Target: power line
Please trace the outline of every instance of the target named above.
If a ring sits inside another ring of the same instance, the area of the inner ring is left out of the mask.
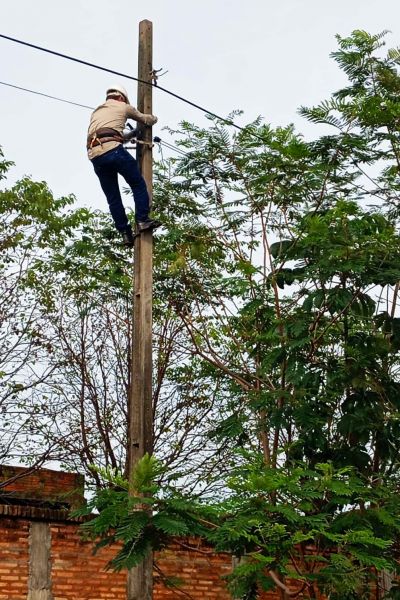
[[[0,81],[0,85],[8,86],[9,87],[41,96],[54,100],[76,106],[92,110],[94,110],[94,107],[92,107],[71,101],[33,90],[19,86],[14,85],[9,83]],[[154,138],[154,142],[160,145],[162,145],[169,149],[174,151],[184,156],[189,155],[180,148],[162,140],[158,137]],[[364,175],[366,175],[358,164],[354,163],[354,166]],[[257,137],[261,137],[251,131],[249,135],[253,135]]]
[[[85,105],[72,101],[57,97],[47,94],[26,88],[12,84],[6,82],[0,81],[0,85],[2,85],[26,92],[41,96],[46,98],[87,109],[94,110],[94,107],[89,106]],[[187,157],[187,153],[175,146],[165,141],[160,139],[159,137],[155,137],[154,142],[160,145],[164,145],[165,147],[178,153]]]
[[[174,151],[184,156],[187,156],[188,154],[189,153],[185,152],[178,147],[171,144],[160,139],[161,138],[156,137],[155,139],[154,137],[154,142],[164,146],[169,149]]]
[[[94,107],[89,106],[57,97],[40,92],[14,85],[6,82],[0,81],[0,84],[6,86],[37,95],[45,97],[65,103],[88,109],[94,110]]]
[[[230,120],[220,116],[213,112],[177,94],[163,87],[147,81],[142,80],[133,76],[120,72],[74,57],[18,39],[2,34],[0,34],[0,38],[1,38],[56,56],[87,66],[131,80],[147,85],[151,86],[164,92],[200,110],[205,113],[218,119],[240,130],[244,130],[245,128],[238,125]]]

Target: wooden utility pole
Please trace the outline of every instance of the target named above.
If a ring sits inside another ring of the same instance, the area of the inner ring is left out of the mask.
[[[134,258],[134,299],[133,322],[133,342],[131,362],[131,388],[129,402],[128,466],[129,480],[136,463],[147,453],[152,455],[153,449],[152,367],[152,270],[153,240],[152,231],[145,231],[135,239]],[[128,600],[153,600],[153,558],[152,553],[142,564],[128,571],[127,596]],[[139,29],[138,79],[152,84],[152,24],[149,20],[140,21]],[[152,152],[151,145],[137,144],[137,158],[141,172],[146,182],[151,202],[152,196]],[[152,86],[138,82],[137,108],[141,113],[152,114]],[[152,131],[150,127],[139,126],[141,140],[152,143]]]

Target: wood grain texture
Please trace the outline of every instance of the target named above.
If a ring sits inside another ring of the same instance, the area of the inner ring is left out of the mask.
[[[147,453],[152,455],[153,449],[152,369],[152,318],[153,256],[153,231],[147,231],[135,238],[134,261],[134,297],[133,320],[133,342],[131,364],[131,388],[128,412],[129,416],[128,469],[130,475],[139,460]],[[151,553],[142,564],[130,570],[127,581],[127,600],[153,600],[153,557]],[[139,23],[139,55],[138,76],[140,80],[151,83],[152,61],[152,23],[146,20]],[[153,171],[151,146],[138,144],[137,157],[139,168],[146,182],[151,204]],[[147,114],[152,114],[152,86],[139,82],[137,107],[140,111]],[[143,140],[152,142],[152,128],[142,126],[139,130]]]
[[[30,527],[29,544],[29,572],[28,595],[28,600],[53,600],[51,585],[51,564],[50,560],[51,542],[50,527],[48,523],[42,522],[32,522]]]

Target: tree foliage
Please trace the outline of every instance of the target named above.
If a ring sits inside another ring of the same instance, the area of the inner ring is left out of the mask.
[[[397,572],[399,517],[399,378],[400,320],[397,309],[400,277],[399,198],[400,51],[384,52],[384,36],[355,31],[348,39],[337,36],[338,48],[332,55],[348,78],[348,85],[317,106],[299,112],[326,133],[308,141],[291,126],[272,128],[259,118],[239,132],[214,117],[207,129],[185,122],[172,135],[186,156],[161,161],[157,166],[153,205],[166,228],[155,236],[154,277],[154,410],[156,417],[156,457],[144,458],[135,471],[136,496],[126,493],[126,398],[130,388],[127,358],[130,345],[131,263],[118,247],[108,216],[69,208],[71,199],[55,200],[45,186],[26,180],[0,193],[2,258],[2,284],[10,298],[23,298],[17,311],[0,314],[0,369],[6,392],[1,401],[6,420],[11,413],[15,426],[9,439],[29,441],[38,452],[50,446],[54,456],[70,467],[86,469],[100,489],[88,506],[100,512],[86,527],[105,545],[121,539],[123,547],[111,565],[118,569],[138,564],[150,549],[162,548],[174,536],[201,536],[216,550],[234,553],[240,563],[227,581],[234,597],[256,598],[260,590],[277,589],[283,597],[315,598],[319,589],[332,600],[368,599],[374,585],[383,597],[382,573]],[[395,598],[399,592],[394,586],[385,596]]]
[[[0,395],[1,427],[0,454],[2,462],[19,460],[32,466],[51,460],[65,468],[86,472],[88,485],[101,485],[98,467],[126,470],[127,411],[130,382],[130,365],[133,258],[122,250],[108,214],[73,208],[74,197],[56,199],[45,184],[25,178],[13,186],[0,191],[0,288]],[[189,363],[190,354],[181,322],[160,297],[155,307],[154,354],[155,371],[153,403],[158,416],[155,431],[155,447],[160,456],[175,472],[179,471],[187,486],[197,486],[200,476],[206,479],[220,455],[216,450],[216,444],[205,436],[206,429],[215,416],[215,394],[210,386],[204,393],[204,385],[195,374],[199,367]],[[10,164],[3,160],[0,165],[5,180]],[[198,398],[197,412],[191,410],[194,395]]]
[[[218,417],[207,433],[224,450],[224,466],[211,474],[222,485],[221,496],[201,500],[164,484],[150,501],[154,511],[126,543],[133,561],[135,539],[154,547],[165,542],[165,535],[188,533],[202,535],[215,549],[232,552],[242,560],[228,581],[234,595],[245,598],[257,597],[257,589],[276,589],[290,598],[287,579],[295,580],[294,595],[315,598],[318,589],[332,599],[370,598],[372,586],[381,586],[380,573],[397,571],[398,528],[399,400],[398,356],[400,332],[397,306],[400,276],[399,197],[399,51],[384,52],[384,36],[355,31],[349,38],[337,37],[338,49],[332,56],[348,76],[349,84],[316,107],[300,109],[302,115],[328,132],[308,142],[290,126],[273,129],[258,119],[239,133],[213,117],[207,130],[183,121],[180,130],[171,133],[187,156],[160,164],[154,202],[169,231],[157,239],[156,296],[162,297],[162,310],[179,318],[185,335],[183,342],[194,358],[183,364],[185,387],[195,381],[196,390],[217,390]],[[179,511],[175,533],[157,526],[157,517],[170,509]],[[127,565],[123,554],[119,554],[118,566]],[[193,412],[198,406],[194,395]]]

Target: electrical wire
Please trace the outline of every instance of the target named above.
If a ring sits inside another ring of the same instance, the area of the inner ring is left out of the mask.
[[[94,107],[67,100],[40,92],[35,91],[30,89],[14,85],[6,82],[0,81],[0,84],[6,86],[37,95],[69,104],[88,109],[94,110]]]
[[[47,94],[26,88],[12,84],[6,82],[0,81],[0,85],[6,86],[23,91],[27,92],[54,100],[68,104],[92,110],[95,108],[93,107],[57,97]],[[179,148],[157,137],[154,140],[154,142],[160,145],[160,153],[161,151],[161,145],[183,156],[187,156],[187,153],[183,151]],[[356,168],[365,175],[364,171],[358,166],[360,165],[355,164]]]
[[[245,130],[245,128],[238,126],[233,122],[223,118],[169,91],[162,87],[149,82],[144,81],[137,78],[86,62],[57,52],[42,48],[26,42],[0,34],[0,37],[18,43],[62,57],[89,66],[134,80],[159,89],[201,110],[206,113],[211,115],[240,130]],[[94,107],[67,100],[47,94],[5,82],[0,81],[0,85],[6,86],[23,91],[68,104],[92,110],[94,110]],[[158,138],[157,143],[164,145],[167,148],[187,157],[187,153],[183,151],[179,148],[168,143]],[[252,131],[250,135],[264,141],[262,137]],[[358,170],[365,174],[359,166],[355,165]]]
[[[93,68],[109,73],[153,87],[166,93],[197,109],[226,123],[240,130],[246,129],[236,124],[231,120],[225,118],[167,89],[157,84],[140,79],[133,76],[104,67],[81,59],[46,48],[15,38],[0,33],[0,38],[20,44],[43,52],[81,64]]]
[[[91,110],[94,110],[94,107],[57,97],[23,87],[12,84],[6,82],[0,81],[0,85],[2,85],[22,91],[30,93],[44,97],[50,99],[57,101]],[[165,147],[178,153],[187,157],[187,153],[183,151],[179,148],[169,143],[162,140],[158,137],[154,138],[154,142],[160,145],[164,145]]]
[[[166,168],[166,162],[164,158],[163,151],[163,146],[160,139],[160,141],[158,143],[158,148],[160,155],[161,159],[161,163],[164,168]]]
[[[187,156],[187,153],[181,150],[180,148],[173,145],[160,139],[161,138],[155,138],[155,142],[166,147],[167,148],[176,152],[184,156]]]

